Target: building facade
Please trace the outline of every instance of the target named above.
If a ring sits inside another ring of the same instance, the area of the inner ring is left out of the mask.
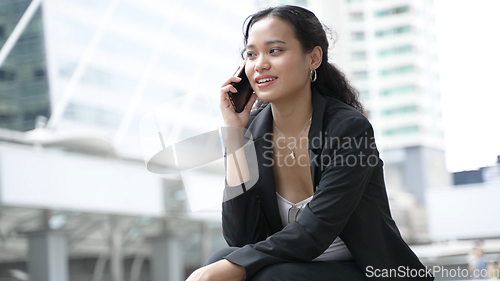
[[[412,193],[420,205],[425,204],[425,189],[447,188],[451,182],[445,165],[444,152],[443,129],[439,83],[436,38],[434,23],[433,1],[393,0],[382,1],[376,0],[351,0],[317,1],[311,0],[309,5],[326,25],[332,29],[335,42],[330,59],[345,72],[348,78],[359,91],[366,114],[374,126],[377,142],[385,164],[387,188]]]

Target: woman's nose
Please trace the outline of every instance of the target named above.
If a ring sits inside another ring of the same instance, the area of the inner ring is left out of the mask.
[[[257,60],[255,64],[254,69],[255,71],[260,72],[264,70],[268,70],[270,68],[270,64],[266,57],[264,56],[260,56]]]

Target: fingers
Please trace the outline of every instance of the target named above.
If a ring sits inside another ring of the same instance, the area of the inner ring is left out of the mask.
[[[231,84],[232,82],[237,83],[241,81],[241,78],[233,76],[226,81],[226,82],[221,85],[221,91],[220,100],[222,103],[224,99],[225,100],[226,97],[228,92],[231,91],[232,93],[236,93],[237,92],[236,88],[232,85]]]
[[[226,95],[229,92],[233,93],[237,93],[238,92],[236,88],[232,85],[230,84],[226,86],[221,89],[221,91],[223,91]]]
[[[220,105],[220,109],[222,110],[226,110],[228,108],[232,110],[233,111],[235,110],[232,107],[228,96],[226,95],[224,100],[221,101]]]
[[[223,87],[233,82],[236,83],[240,82],[241,80],[241,78],[236,76],[232,76],[222,84],[221,87]]]
[[[222,88],[221,89],[220,100],[221,104],[225,100],[229,98],[228,96],[228,92],[237,93],[237,89],[233,86],[230,84]]]

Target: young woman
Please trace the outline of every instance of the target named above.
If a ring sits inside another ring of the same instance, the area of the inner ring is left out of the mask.
[[[376,148],[372,126],[362,113],[362,108],[356,93],[340,71],[328,62],[328,40],[321,24],[312,12],[296,6],[280,6],[261,11],[248,18],[244,34],[246,64],[245,71],[255,92],[242,113],[234,113],[226,94],[237,90],[229,83],[241,81],[236,77],[231,77],[222,85],[220,104],[226,127],[241,128],[226,135],[226,194],[242,194],[224,201],[222,215],[223,235],[230,247],[215,251],[205,266],[195,271],[187,280],[192,281],[210,280],[218,281],[304,280],[308,281],[384,279],[397,280],[415,279],[430,280],[434,279],[403,240],[390,213],[383,175],[383,163]],[[257,160],[257,166],[247,162],[250,156],[249,145],[244,143],[243,127],[251,133]],[[258,96],[260,100],[255,109],[251,110]]]

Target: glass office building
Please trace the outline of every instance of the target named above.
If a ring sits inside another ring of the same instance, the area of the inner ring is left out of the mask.
[[[20,131],[27,131],[35,128],[35,120],[37,115],[49,116],[51,108],[48,87],[47,71],[44,41],[44,33],[42,21],[41,10],[37,11],[17,42],[16,46],[9,55],[0,69],[0,127]],[[12,31],[25,11],[31,1],[0,1],[0,46],[3,46]]]

